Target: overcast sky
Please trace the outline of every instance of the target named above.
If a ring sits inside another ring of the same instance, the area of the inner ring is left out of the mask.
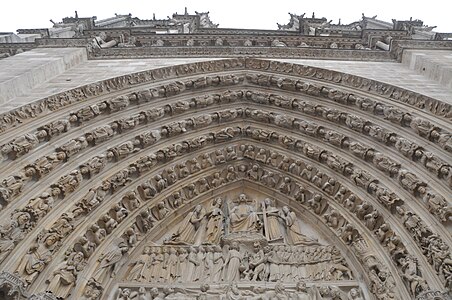
[[[314,11],[317,17],[324,17],[336,23],[340,17],[343,25],[360,19],[363,12],[368,18],[378,14],[378,19],[391,22],[391,19],[406,20],[410,18],[423,20],[425,25],[437,25],[436,32],[452,32],[452,23],[450,15],[450,8],[445,0],[414,1],[384,0],[363,0],[359,1],[341,0],[322,0],[300,1],[278,0],[274,1],[216,0],[101,0],[0,0],[0,32],[7,32],[22,28],[47,28],[53,25],[48,21],[52,19],[56,22],[60,22],[63,17],[74,15],[76,9],[80,17],[96,16],[100,19],[111,17],[114,13],[123,14],[130,13],[134,16],[144,19],[150,19],[155,12],[156,18],[164,19],[176,12],[183,13],[184,7],[188,7],[189,13],[206,11],[210,11],[211,20],[225,28],[244,28],[277,29],[276,23],[285,24],[289,21],[288,12],[299,14],[306,13],[309,17]]]

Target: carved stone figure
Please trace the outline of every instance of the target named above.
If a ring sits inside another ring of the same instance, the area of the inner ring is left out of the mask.
[[[422,154],[421,150],[423,149],[417,144],[407,139],[399,136],[395,144],[396,149],[404,155],[412,159],[420,158]]]
[[[427,203],[427,204],[429,211],[439,217],[441,221],[446,222],[451,215],[452,217],[452,209],[447,203],[445,199],[445,198],[440,195],[436,194],[431,191],[427,191],[424,197],[424,202]]]
[[[103,226],[108,235],[109,234],[118,226],[118,222],[114,219],[108,214],[104,214],[101,219],[102,223],[101,223]]]
[[[224,232],[224,218],[223,213],[221,209],[223,201],[220,197],[213,199],[211,209],[206,214],[208,221],[207,221],[205,241],[208,243],[217,244],[219,243],[220,239]]]
[[[425,189],[426,183],[422,181],[413,173],[408,171],[409,170],[401,169],[399,173],[399,178],[398,176],[399,181],[402,186],[403,187],[412,193],[419,193],[423,194]]]
[[[62,162],[66,159],[66,154],[61,151],[59,152],[54,152],[49,155],[41,157],[37,159],[31,164],[26,166],[25,174],[29,177],[36,175],[39,179],[49,174],[54,168],[54,167]]]
[[[32,245],[26,254],[22,259],[17,269],[22,278],[28,283],[30,283],[38,276],[40,272],[42,272],[46,264],[50,261],[50,257],[41,254],[39,250],[38,245]]]
[[[114,278],[122,265],[123,259],[129,249],[125,241],[120,241],[117,245],[113,244],[106,252],[105,251],[99,259],[99,265],[93,276],[96,281],[102,284],[109,278]]]
[[[45,216],[52,208],[54,204],[54,198],[48,192],[44,192],[38,197],[34,199],[30,200],[30,201],[27,207],[28,207],[33,210],[38,218],[41,218]]]
[[[240,268],[242,260],[242,254],[240,253],[240,249],[238,243],[234,242],[233,242],[230,247],[227,255],[224,262],[224,277],[227,282],[236,282],[240,280]]]
[[[125,108],[130,104],[128,96],[122,95],[105,101],[110,111],[111,112],[115,112],[121,110]]]
[[[78,273],[83,269],[85,265],[84,256],[81,252],[76,252],[78,253],[73,254],[65,261],[60,264],[56,271],[54,271],[53,276],[49,283],[47,290],[51,291],[55,297],[59,297],[63,299],[68,297],[72,288],[75,284],[77,277]]]
[[[230,214],[230,232],[257,231],[260,226],[260,221],[253,207],[247,203],[248,201],[246,194],[240,194],[237,205],[231,209]]]
[[[104,125],[97,128],[86,135],[86,140],[89,142],[93,142],[94,144],[98,144],[108,140],[109,139],[115,134],[115,132],[112,126],[108,125]]]
[[[419,293],[428,289],[428,286],[425,280],[420,276],[420,271],[418,270],[417,261],[413,258],[409,256],[399,258],[399,262],[401,266],[402,272],[402,276],[407,282],[409,286],[410,291],[414,297],[419,294]]]
[[[426,119],[424,119],[420,117],[417,117],[413,118],[410,124],[410,127],[417,133],[421,136],[430,139],[432,134],[433,134],[437,131],[438,127],[435,126],[430,122]]]
[[[290,211],[289,207],[284,205],[282,209],[279,213],[279,216],[283,219],[286,230],[288,241],[289,242],[294,245],[320,245],[316,239],[310,238],[305,235],[301,233],[301,230],[299,226],[297,218],[294,212]]]
[[[69,120],[65,119],[61,119],[47,124],[37,130],[45,130],[47,133],[47,138],[51,138],[60,134],[66,132],[71,128]]]
[[[1,153],[5,156],[11,156],[14,160],[14,158],[22,156],[30,151],[34,148],[40,143],[40,139],[44,138],[48,133],[44,130],[34,134],[29,133],[18,137],[11,142],[2,146],[1,149]]]
[[[28,229],[31,225],[31,215],[26,212],[16,212],[8,223],[2,223],[0,227],[0,261],[3,261],[8,254],[13,250],[16,244],[24,238],[26,234]]]
[[[193,244],[195,241],[196,234],[200,226],[201,220],[202,222],[206,215],[205,209],[201,205],[197,205],[192,212],[188,213],[182,222],[177,230],[165,243],[178,244]]]
[[[279,218],[278,209],[274,206],[273,199],[267,198],[261,203],[262,211],[262,215],[264,222],[264,229],[267,240],[272,241],[282,241],[283,237],[279,222]]]

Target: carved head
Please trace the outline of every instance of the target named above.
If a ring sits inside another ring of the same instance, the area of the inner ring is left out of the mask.
[[[264,201],[265,206],[268,207],[272,205],[272,200],[269,198],[265,198]]]
[[[286,215],[290,213],[290,210],[288,206],[283,206],[282,211],[283,209],[283,211]]]
[[[80,263],[84,260],[84,254],[82,252],[78,252],[74,255],[73,259],[73,263],[74,265]]]
[[[201,292],[207,292],[207,289],[208,291],[210,287],[209,284],[204,283],[204,285],[203,283],[200,287]]]
[[[27,224],[30,220],[31,218],[29,214],[24,212],[25,213],[21,213],[17,218],[17,221],[19,225],[23,225]]]
[[[58,236],[54,234],[49,234],[45,239],[45,243],[46,247],[49,247],[55,244],[58,240]]]
[[[159,295],[159,291],[158,288],[154,287],[155,288],[151,288],[150,293],[151,297],[155,297]]]
[[[247,197],[246,195],[242,193],[242,194],[239,195],[239,203],[246,203],[247,201]]]
[[[99,33],[99,38],[103,40],[104,42],[107,37],[106,33],[102,31],[102,32]]]
[[[218,198],[215,198],[213,202],[213,206],[216,206],[221,207],[222,203],[222,201],[223,201],[221,197],[216,197]]]
[[[281,284],[283,283],[278,282],[275,286],[275,293],[277,294],[281,294],[285,292],[285,287]]]
[[[196,205],[195,209],[194,207],[194,212],[199,213],[200,213],[203,207],[200,205]]]
[[[256,251],[260,250],[261,246],[260,242],[257,242],[257,241],[253,243],[253,245]]]
[[[239,246],[237,242],[232,242],[231,247],[231,249],[239,250]]]
[[[297,291],[304,292],[307,290],[306,282],[302,281],[301,281],[297,283],[296,287]]]
[[[352,298],[353,296],[352,300],[353,299],[355,298],[353,297],[357,297],[359,293],[358,289],[354,288],[352,288],[349,293]]]
[[[230,287],[231,291],[235,294],[239,294],[240,292],[238,287],[236,283],[232,283]]]

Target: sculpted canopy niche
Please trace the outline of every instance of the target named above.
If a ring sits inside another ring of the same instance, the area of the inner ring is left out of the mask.
[[[0,229],[1,296],[10,299],[183,299],[434,299],[444,299],[452,284],[451,238],[450,233],[452,172],[450,160],[452,145],[449,104],[395,86],[338,72],[294,64],[248,58],[239,58],[181,65],[135,73],[92,84],[49,97],[2,115],[0,121],[1,180],[0,197],[2,223]]]

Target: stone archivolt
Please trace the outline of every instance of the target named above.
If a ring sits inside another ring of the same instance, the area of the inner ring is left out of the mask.
[[[41,292],[45,280],[50,291],[61,297],[100,294],[117,280],[116,274],[124,274],[128,255],[143,255],[144,247],[184,249],[189,246],[171,246],[143,245],[161,237],[162,226],[174,226],[178,210],[187,212],[198,204],[211,203],[213,194],[226,193],[231,185],[246,187],[253,182],[277,196],[277,202],[308,216],[327,226],[320,236],[333,232],[333,236],[352,257],[347,259],[352,270],[364,270],[368,274],[359,284],[365,297],[375,296],[384,299],[422,296],[431,289],[450,289],[451,281],[450,228],[451,144],[448,108],[429,99],[392,87],[334,72],[288,64],[251,59],[237,59],[187,65],[141,73],[82,88],[84,94],[52,107],[48,99],[37,105],[36,109],[22,108],[22,113],[4,115],[5,133],[1,136],[4,173],[0,190],[2,216],[11,215],[11,222],[1,225],[0,258],[5,271],[18,273],[34,292]],[[194,73],[216,73],[231,68],[257,70],[270,73],[243,72],[208,74],[144,88],[138,84]],[[121,292],[140,293],[134,286],[121,285]],[[333,287],[327,285],[318,292],[325,298]],[[397,100],[416,107],[407,111]],[[257,218],[263,222],[263,210],[257,210]],[[406,287],[399,291],[393,290],[396,283]],[[264,230],[264,241],[274,234]],[[221,234],[213,233],[215,242],[219,243]],[[292,76],[298,74],[311,80],[301,80]],[[183,250],[176,250],[178,257],[186,255]],[[84,98],[86,103],[69,106]],[[133,91],[117,88],[136,86]],[[123,190],[133,183],[136,187],[127,191]],[[226,287],[212,286],[210,292]],[[48,114],[44,121],[35,116]],[[165,287],[156,285],[160,294]],[[341,291],[351,292],[351,285]],[[438,115],[433,121],[432,112]]]

